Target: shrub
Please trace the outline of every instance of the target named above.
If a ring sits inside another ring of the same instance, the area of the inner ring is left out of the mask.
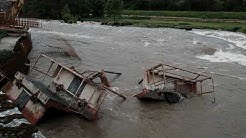
[[[113,17],[113,18],[115,22],[116,17],[117,17],[121,16],[123,7],[123,1],[121,0],[108,0],[105,5],[105,13],[106,13],[108,17]]]
[[[8,60],[14,56],[14,54],[12,50],[4,50],[0,51],[0,64],[5,64]]]
[[[177,23],[180,25],[190,25],[190,23],[180,22],[182,23]]]
[[[61,15],[62,13],[62,20],[66,23],[77,23],[77,17],[75,17],[71,14],[68,4],[66,4],[62,10]]]
[[[62,17],[63,21],[66,23],[76,23],[77,22],[77,18],[70,14],[64,14]]]
[[[0,30],[0,40],[8,35],[6,31],[4,30]]]

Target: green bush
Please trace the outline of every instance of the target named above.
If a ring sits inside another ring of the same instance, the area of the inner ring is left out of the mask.
[[[127,15],[144,16],[158,16],[175,17],[182,17],[197,18],[214,19],[214,18],[223,19],[246,19],[246,12],[209,12],[191,11],[152,11],[134,10],[124,10],[123,13],[123,15]]]
[[[1,65],[5,64],[8,60],[14,56],[14,54],[12,50],[3,50],[1,51],[0,52],[0,63]]]
[[[243,27],[237,26],[236,26],[230,31],[236,32],[242,28]]]
[[[0,40],[8,35],[6,31],[4,30],[0,30]]]
[[[137,16],[131,16],[133,17],[130,16],[126,18],[128,18],[128,19],[141,20],[150,20],[151,18],[151,17]]]
[[[72,15],[68,5],[67,3],[62,10],[61,15],[62,13],[62,20],[66,23],[77,23],[77,17],[76,17]]]
[[[190,23],[182,22],[177,24],[181,25],[190,25]]]
[[[240,29],[239,31],[246,34],[246,28],[242,28],[244,29]]]
[[[64,14],[63,13],[62,20],[66,23],[77,23],[77,18],[70,14],[66,14],[68,13]]]
[[[108,17],[113,17],[114,21],[116,20],[116,17],[120,17],[122,13],[123,7],[123,1],[121,0],[108,0],[105,5],[105,12]]]

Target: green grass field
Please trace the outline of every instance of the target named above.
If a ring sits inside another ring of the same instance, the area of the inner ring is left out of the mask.
[[[183,11],[133,11],[127,10],[123,12],[122,18],[118,18],[116,22],[123,22],[132,24],[132,26],[147,27],[166,27],[170,28],[189,29],[207,29],[222,30],[229,31],[246,33],[246,12],[205,12]],[[89,20],[103,22],[114,22],[113,19],[107,18],[94,18],[85,20]]]
[[[147,11],[129,10],[125,10],[124,12],[123,10],[123,15],[127,15],[142,16],[156,16],[173,17],[184,17],[195,18],[212,19],[246,19],[246,12],[208,12],[190,11]]]
[[[134,23],[133,24],[134,26],[149,27],[160,27],[179,28],[187,28],[204,29],[208,29],[221,30],[237,32],[241,32],[246,33],[246,25],[245,23],[229,22],[231,23],[225,22],[200,22],[186,21],[178,20],[180,21],[174,20],[176,21],[168,20],[136,20],[126,19],[122,19],[121,21]]]

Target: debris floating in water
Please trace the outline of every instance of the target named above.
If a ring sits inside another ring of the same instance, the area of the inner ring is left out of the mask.
[[[170,103],[178,103],[183,97],[187,97],[188,94],[193,93],[199,95],[201,95],[209,93],[214,93],[214,85],[212,77],[202,74],[193,72],[166,64],[159,64],[159,65],[152,67],[144,72],[144,76],[142,80],[138,82],[141,84],[142,82],[143,87],[143,91],[140,93],[135,95],[138,99],[151,100],[160,100],[160,101],[164,100]],[[204,83],[206,87],[203,86]]]
[[[113,93],[126,100],[126,96],[112,89],[107,77],[106,78],[106,73],[117,75],[121,75],[121,73],[114,72],[110,71],[92,71],[88,70],[81,73],[77,72],[74,67],[69,68],[44,55],[40,55],[32,67],[29,75],[25,75],[19,72],[16,73],[14,81],[5,85],[3,89],[6,94],[7,94],[8,98],[13,100],[23,114],[28,120],[31,124],[35,125],[42,118],[46,111],[51,108],[55,108],[67,112],[72,112],[80,115],[84,117],[89,120],[92,120],[98,118],[97,114],[102,103],[109,92]],[[47,68],[40,69],[40,63],[48,63],[51,65]],[[32,76],[33,72],[37,75]]]

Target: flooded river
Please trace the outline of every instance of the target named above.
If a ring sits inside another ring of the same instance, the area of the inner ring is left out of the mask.
[[[95,70],[99,70],[103,69],[124,73],[112,84],[129,98],[125,101],[112,94],[107,97],[100,111],[100,119],[90,122],[71,114],[53,117],[42,121],[37,127],[48,137],[66,138],[69,137],[104,138],[160,138],[158,137],[191,138],[204,137],[229,138],[233,137],[238,138],[246,137],[246,104],[245,100],[246,96],[246,35],[242,34],[221,31],[201,30],[197,30],[189,31],[165,28],[114,27],[101,25],[87,22],[69,25],[61,23],[57,21],[51,21],[47,22],[43,22],[43,29],[31,29],[32,38],[34,47],[30,55],[31,63],[35,60],[40,53],[45,54],[55,59],[68,66],[73,66],[80,71],[88,69]],[[165,102],[142,102],[131,96],[140,92],[142,87],[136,83],[142,78],[144,69],[155,65],[159,63],[167,63],[195,71],[200,72],[206,72],[213,76],[215,80],[216,96],[216,102],[212,103],[213,99],[213,95],[207,95],[188,98],[177,104],[169,104]]]

